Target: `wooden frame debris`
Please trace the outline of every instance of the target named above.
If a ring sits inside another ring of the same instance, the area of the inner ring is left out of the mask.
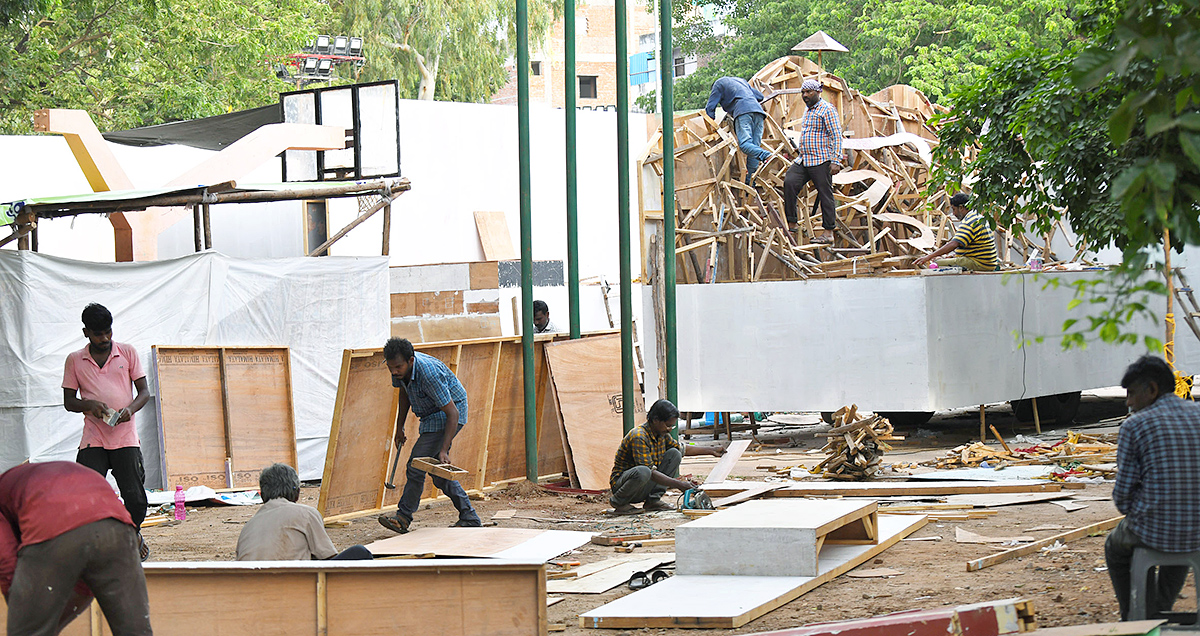
[[[1064,543],[1085,537],[1095,533],[1111,530],[1125,517],[1122,515],[1117,517],[1059,534],[1019,547],[967,562],[966,567],[967,572],[975,571],[985,568],[1016,558],[1034,553],[1057,542]]]

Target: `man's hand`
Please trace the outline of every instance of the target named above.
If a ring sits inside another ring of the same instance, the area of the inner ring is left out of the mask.
[[[438,453],[437,457],[439,462],[443,464],[451,464],[450,460],[449,451],[445,449],[441,449]]]
[[[710,454],[716,457],[722,457],[726,452],[726,447],[711,447],[707,449]]]
[[[128,421],[132,418],[132,413],[126,408],[122,408],[119,413],[118,423],[122,423]]]
[[[843,168],[841,165],[835,163],[831,165],[831,176],[837,174],[841,172]]]
[[[403,428],[398,426],[394,439],[395,446],[398,450],[402,448],[406,441],[406,436]]]
[[[689,477],[678,480],[677,479],[676,488],[682,491],[699,487],[700,483]]]
[[[105,412],[109,409],[105,403],[98,400],[83,400],[84,412],[91,415],[97,419],[101,420],[105,420]]]
[[[924,255],[913,260],[913,265],[919,267],[926,265],[931,259],[933,255]]]

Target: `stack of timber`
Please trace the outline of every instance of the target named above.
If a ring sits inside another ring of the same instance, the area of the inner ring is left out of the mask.
[[[1066,439],[1052,444],[1044,443],[1023,447],[1011,447],[1000,438],[1001,449],[979,442],[958,446],[940,457],[927,461],[922,465],[944,469],[979,467],[985,462],[991,467],[999,468],[1026,465],[1057,465],[1069,469],[1100,474],[1111,473],[1116,471],[1099,465],[1116,463],[1117,444],[1070,430]]]
[[[887,419],[877,415],[865,418],[858,414],[856,404],[838,410],[834,415],[833,428],[822,434],[828,437],[828,443],[821,449],[828,454],[827,458],[810,471],[815,474],[823,471],[823,477],[840,480],[861,480],[870,478],[878,472],[882,455],[892,447],[885,442],[902,438],[892,437],[893,427]]]
[[[912,258],[928,253],[953,233],[946,191],[930,191],[931,147],[939,143],[936,131],[928,124],[931,117],[944,111],[911,86],[895,85],[869,96],[851,88],[844,79],[830,74],[806,57],[790,56],[774,60],[752,78],[767,97],[762,146],[773,154],[759,167],[750,185],[745,184],[745,155],[740,151],[728,117],[718,123],[701,111],[675,116],[674,123],[677,243],[674,247],[681,279],[686,283],[801,279],[914,273]],[[795,143],[806,108],[800,96],[800,85],[807,79],[819,79],[825,87],[822,97],[838,110],[845,133],[844,145],[849,163],[833,178],[837,212],[837,239],[834,246],[813,245],[814,229],[820,232],[820,214],[813,204],[817,195],[811,187],[800,194],[798,232],[789,232],[784,217],[783,180],[796,154]],[[652,141],[641,163],[662,177],[662,131]]]

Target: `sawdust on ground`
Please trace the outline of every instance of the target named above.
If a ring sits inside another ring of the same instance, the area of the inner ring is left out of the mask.
[[[783,629],[809,623],[867,617],[897,611],[1020,597],[1033,598],[1039,626],[1056,626],[1116,621],[1118,608],[1104,564],[1103,535],[1074,541],[1057,551],[1032,555],[974,572],[966,572],[966,562],[1004,549],[994,545],[955,543],[955,527],[988,536],[1032,535],[1040,538],[1117,516],[1110,500],[1084,502],[1088,507],[1071,513],[1050,502],[993,508],[997,515],[967,521],[931,522],[912,537],[941,537],[931,541],[903,541],[858,568],[891,568],[904,573],[890,578],[854,578],[842,576],[735,630],[605,630],[615,636],[625,633],[734,634]],[[668,537],[687,519],[677,512],[615,518],[606,516],[607,498],[583,495],[559,495],[524,483],[488,493],[474,504],[485,521],[500,510],[516,509],[518,517],[498,522],[504,527],[598,531],[628,530]],[[241,525],[257,511],[257,507],[191,507],[186,523],[144,530],[155,561],[232,560]],[[910,462],[928,458],[978,435],[978,411],[965,410],[943,414],[919,428],[896,431],[914,440],[884,456],[884,462]],[[758,437],[794,444],[745,454],[733,476],[761,480],[767,473],[758,466],[815,463],[822,456],[806,454],[807,449],[819,448],[824,439],[812,436],[822,428],[813,417],[810,424],[790,427]],[[565,624],[567,634],[597,633],[578,627],[578,615],[631,592],[625,585],[598,595],[564,595],[566,599],[548,608],[549,622]],[[394,536],[371,516],[352,521],[348,527],[327,530],[339,549]],[[1124,407],[1117,398],[1086,396],[1076,422],[1093,422],[1123,414]],[[450,504],[436,501],[417,513],[413,527],[446,527],[457,518]],[[1017,433],[1032,435],[1032,427],[1019,426],[1004,405],[988,406],[988,424],[995,424],[1006,437]],[[614,548],[587,544],[570,556],[585,563],[614,557]],[[687,457],[683,472],[704,476],[715,458]],[[1110,497],[1110,482],[1072,491],[1075,495]],[[1195,609],[1196,589],[1190,580],[1176,609]],[[305,487],[300,502],[316,506],[319,488]],[[646,552],[670,552],[673,546],[643,548]],[[1030,530],[1051,525],[1063,526],[1063,530]],[[707,436],[698,443],[714,443]]]

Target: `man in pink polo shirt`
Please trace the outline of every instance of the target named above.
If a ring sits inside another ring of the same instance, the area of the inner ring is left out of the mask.
[[[66,360],[63,383],[64,405],[67,411],[84,413],[84,429],[76,461],[104,476],[111,470],[121,493],[121,497],[135,527],[139,528],[146,515],[147,499],[144,487],[145,474],[136,425],[131,417],[148,402],[150,396],[137,352],[131,345],[114,342],[112,338],[112,314],[103,306],[92,302],[82,311],[83,333],[89,342],[88,346],[69,355]],[[148,558],[149,550],[138,531],[139,549],[142,560]]]

